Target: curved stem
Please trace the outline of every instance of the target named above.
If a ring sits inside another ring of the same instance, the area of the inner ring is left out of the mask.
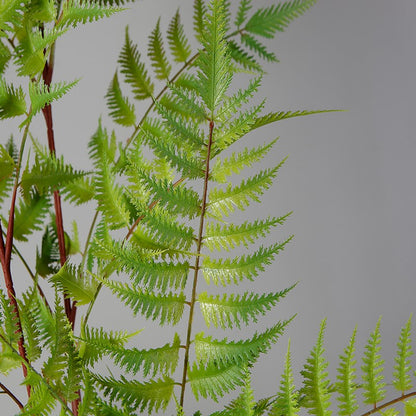
[[[412,392],[405,394],[403,394],[400,396],[387,402],[382,404],[383,405],[376,406],[371,410],[367,412],[362,414],[361,416],[368,416],[378,412],[383,409],[391,406],[402,401],[414,396],[416,396],[416,390]]]
[[[209,131],[209,137],[205,167],[205,173],[203,189],[202,204],[199,228],[197,244],[197,249],[195,261],[195,265],[191,299],[186,340],[184,361],[183,366],[183,371],[181,387],[180,406],[183,407],[184,401],[185,388],[187,380],[187,374],[189,362],[189,357],[194,309],[196,301],[196,291],[198,279],[201,249],[203,236],[205,215],[208,196],[208,187],[211,152],[213,137],[214,122],[210,120]]]
[[[2,383],[0,381],[0,388],[4,391],[0,392],[0,393],[4,393],[8,395],[17,405],[20,408],[18,409],[23,409],[24,407],[23,405],[17,397]]]

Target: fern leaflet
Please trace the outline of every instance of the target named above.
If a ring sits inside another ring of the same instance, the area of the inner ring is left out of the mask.
[[[412,387],[411,379],[409,373],[411,370],[411,363],[410,358],[413,353],[411,346],[411,317],[410,317],[405,327],[402,327],[399,340],[397,344],[397,354],[395,358],[395,361],[393,377],[394,377],[393,384],[395,388],[403,393],[407,390],[411,389]]]
[[[148,54],[151,60],[157,78],[163,80],[168,80],[171,71],[171,67],[167,58],[165,50],[163,44],[162,36],[160,30],[160,18],[159,18],[156,25],[149,38],[149,50]]]

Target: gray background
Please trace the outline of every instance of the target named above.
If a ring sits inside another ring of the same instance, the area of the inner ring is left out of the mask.
[[[295,371],[300,370],[316,338],[321,318],[327,317],[326,350],[331,361],[330,374],[335,371],[337,364],[334,360],[346,344],[354,326],[358,324],[358,350],[360,354],[370,331],[382,314],[383,355],[386,359],[387,379],[391,379],[392,355],[400,328],[414,310],[415,277],[414,270],[416,239],[416,199],[414,189],[416,144],[414,131],[416,84],[415,79],[416,2],[412,0],[321,0],[311,10],[291,24],[288,30],[269,43],[281,62],[266,66],[268,73],[258,97],[267,97],[266,111],[337,108],[349,111],[288,120],[263,129],[255,136],[251,136],[252,144],[281,136],[267,163],[271,166],[289,153],[289,159],[281,171],[277,184],[266,194],[261,206],[246,212],[264,216],[281,214],[293,210],[294,214],[284,227],[270,235],[273,241],[293,233],[295,239],[255,284],[262,290],[280,290],[299,280],[297,288],[264,320],[266,326],[276,320],[299,314],[283,338],[255,367],[254,384],[257,398],[273,394],[277,388],[288,337],[290,337]],[[83,77],[73,93],[54,107],[58,154],[64,153],[81,167],[87,167],[86,144],[97,123],[98,117],[106,112],[102,97],[114,72],[116,60],[124,39],[124,25],[129,24],[131,38],[143,48],[159,14],[163,16],[161,26],[165,28],[179,5],[188,34],[191,30],[191,1],[144,0],[130,6],[130,10],[108,20],[71,32],[58,42],[55,80]],[[93,322],[118,328],[151,326],[119,315],[117,306],[109,307],[110,298],[94,312]],[[160,332],[146,331],[136,341],[141,345],[157,345]],[[84,210],[64,211],[67,225]],[[203,410],[216,410],[211,404],[202,403]],[[273,4],[269,1],[255,1],[256,6]],[[0,403],[9,405],[8,399],[2,398]]]

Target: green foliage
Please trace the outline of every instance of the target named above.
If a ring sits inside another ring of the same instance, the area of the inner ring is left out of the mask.
[[[411,343],[411,317],[410,317],[405,327],[401,329],[400,337],[397,346],[397,356],[395,357],[394,376],[393,384],[395,388],[403,393],[407,390],[412,388],[410,373],[411,365],[410,358],[413,354]]]
[[[21,87],[16,88],[12,85],[7,85],[4,79],[0,79],[0,119],[10,118],[21,115],[25,113],[26,109],[25,95]]]

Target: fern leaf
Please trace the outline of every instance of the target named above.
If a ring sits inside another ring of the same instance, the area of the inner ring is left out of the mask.
[[[204,17],[207,13],[206,5],[205,4],[204,0],[194,0],[194,11],[193,18],[195,35],[198,40],[199,40],[203,37],[205,28],[204,21]]]
[[[60,291],[64,293],[66,297],[75,300],[78,305],[83,305],[88,304],[94,300],[98,284],[79,269],[69,263],[65,263],[65,265],[60,269],[58,273],[51,277],[51,281]]]
[[[161,373],[165,375],[173,373],[177,366],[179,358],[180,341],[179,337],[176,333],[172,344],[166,344],[159,348],[146,349],[140,350],[136,348],[126,349],[116,349],[112,348],[108,351],[109,355],[113,358],[116,364],[123,367],[127,371],[135,374],[142,369],[145,377],[149,375],[153,377],[158,373]]]
[[[134,96],[138,101],[153,96],[154,86],[150,79],[150,78],[146,69],[144,63],[140,62],[140,55],[137,49],[137,46],[132,43],[129,36],[128,29],[126,27],[125,42],[118,61],[121,66],[121,73],[124,74],[126,82],[131,85]]]
[[[231,82],[232,74],[230,71],[230,60],[225,39],[225,32],[227,24],[226,11],[226,5],[224,1],[220,0],[214,0],[209,6],[209,12],[204,17],[204,29],[201,41],[203,49],[200,54],[197,63],[199,70],[198,75],[200,86],[200,93],[202,98],[212,115],[214,112],[221,102]]]
[[[88,22],[93,22],[103,18],[108,17],[123,10],[122,8],[109,6],[105,7],[94,4],[90,2],[83,2],[80,0],[71,0],[65,2],[62,7],[61,17],[58,23],[58,27],[66,27],[70,26],[75,27],[80,24],[84,24]]]
[[[95,191],[90,178],[86,176],[83,176],[68,183],[61,189],[61,193],[67,201],[79,205],[91,201],[94,197]]]
[[[247,221],[240,225],[229,224],[224,226],[218,223],[209,223],[207,226],[206,233],[203,240],[204,244],[211,250],[215,249],[220,250],[227,250],[243,245],[247,247],[249,243],[255,243],[260,237],[264,237],[269,233],[271,228],[284,223],[291,213],[281,217],[269,217],[265,220],[256,220],[251,223],[247,222]]]
[[[180,320],[182,316],[186,299],[183,293],[177,295],[172,293],[161,295],[145,290],[130,287],[129,285],[102,279],[102,283],[106,286],[128,306],[130,307],[135,315],[141,313],[146,319],[159,320],[161,325],[169,324],[176,325]]]
[[[256,332],[251,339],[236,341],[230,341],[226,338],[219,340],[213,339],[211,336],[205,337],[203,332],[196,334],[194,342],[196,358],[201,364],[216,360],[219,362],[251,363],[255,361],[261,353],[266,353],[282,334],[288,324],[292,320],[288,320],[279,322],[271,328],[260,334]]]
[[[232,295],[223,294],[223,296],[217,295],[208,295],[207,292],[201,292],[198,297],[198,300],[202,314],[208,327],[212,324],[223,329],[228,328],[240,327],[242,322],[247,326],[250,320],[257,323],[257,315],[264,315],[292,288],[283,291],[260,295],[252,293],[246,292],[242,295]]]
[[[235,20],[235,26],[240,27],[244,22],[246,20],[248,11],[250,10],[252,6],[251,4],[251,0],[241,0],[239,6]]]
[[[330,416],[332,412],[329,408],[330,404],[329,382],[327,369],[328,363],[324,357],[323,338],[326,325],[326,320],[322,320],[321,326],[318,338],[314,347],[311,352],[301,373],[304,379],[304,387],[302,388],[302,392],[305,396],[303,406],[309,409],[309,413],[318,416]]]
[[[282,31],[287,28],[290,22],[304,13],[313,5],[315,4],[317,0],[294,0],[283,3],[276,4],[266,8],[258,9],[247,22],[244,28],[248,32],[268,38],[272,38],[276,31]]]
[[[405,402],[404,411],[405,409],[405,416],[415,416],[416,414],[416,399],[410,399]]]
[[[167,58],[163,43],[162,36],[160,30],[160,18],[159,18],[156,25],[149,38],[149,50],[148,54],[151,60],[157,78],[163,80],[169,80],[169,76],[171,71],[171,66]]]
[[[253,71],[256,73],[262,73],[263,71],[261,66],[255,59],[252,55],[251,55],[233,40],[227,41],[229,53],[231,58],[244,69],[248,71]]]
[[[0,82],[0,119],[10,118],[18,116],[23,114],[26,112],[26,108],[25,95],[21,87],[16,88],[12,85],[7,85],[3,78]]]
[[[293,416],[297,416],[299,409],[298,401],[299,397],[299,392],[295,390],[292,368],[291,364],[290,343],[289,339],[285,362],[284,372],[281,378],[280,389],[275,402],[273,404],[269,416],[278,416],[282,415]]]
[[[188,40],[185,35],[183,26],[180,21],[180,16],[178,9],[171,21],[167,33],[167,37],[170,48],[175,61],[178,62],[186,63],[191,53],[191,48]]]
[[[237,283],[242,280],[245,279],[253,280],[254,277],[258,276],[258,273],[265,270],[264,266],[269,265],[277,254],[284,249],[285,245],[293,238],[291,237],[281,243],[277,243],[267,248],[260,247],[254,254],[239,256],[233,259],[212,259],[207,256],[203,257],[203,265],[202,267],[205,280],[208,284],[212,281],[216,285],[222,284],[224,286],[231,283]]]
[[[273,52],[269,52],[266,48],[266,46],[264,45],[255,38],[254,37],[247,34],[242,34],[241,39],[242,43],[248,47],[249,49],[258,54],[259,57],[269,62],[278,62],[276,56]]]
[[[15,311],[10,301],[4,294],[2,290],[0,290],[0,321],[2,325],[1,331],[3,336],[6,340],[8,344],[13,344],[17,341],[19,336],[17,332],[17,320],[16,316]]]
[[[411,379],[409,374],[411,370],[411,362],[410,358],[413,354],[411,346],[411,317],[410,317],[405,327],[402,327],[399,340],[397,344],[397,354],[395,358],[395,361],[393,377],[394,377],[393,384],[396,389],[402,392],[403,395],[406,390],[412,389]]]
[[[40,196],[37,192],[32,192],[28,204],[21,200],[15,212],[14,234],[14,238],[19,241],[28,241],[28,236],[32,234],[36,230],[41,230],[42,223],[50,208],[50,203],[48,198],[44,196]]]
[[[211,397],[214,401],[218,401],[218,397],[221,397],[225,394],[235,389],[235,387],[243,385],[244,369],[241,365],[233,363],[218,363],[213,361],[206,365],[198,366],[196,362],[189,370],[189,380],[193,393],[198,401],[200,395],[204,398]]]
[[[36,259],[36,273],[43,277],[47,276],[54,273],[57,273],[60,267],[59,262],[60,258],[59,253],[59,247],[58,242],[57,235],[55,231],[52,227],[48,225],[45,229],[44,233],[42,237],[41,247],[40,252],[37,248]]]
[[[355,359],[355,347],[356,329],[355,327],[348,346],[344,349],[344,353],[340,357],[340,364],[338,368],[338,373],[337,378],[338,382],[337,386],[338,386],[337,390],[339,394],[338,401],[340,402],[338,406],[340,415],[352,415],[358,408],[356,396],[355,369],[356,360]]]
[[[100,386],[103,391],[105,396],[110,398],[111,401],[117,400],[130,407],[137,408],[142,412],[146,410],[150,413],[154,410],[157,411],[161,408],[165,409],[172,397],[175,383],[174,380],[166,376],[162,379],[152,380],[145,383],[141,383],[137,381],[130,381],[123,377],[119,381],[112,377],[104,377],[96,375],[94,377],[96,381]]]
[[[0,3],[0,32],[14,31],[14,26],[18,26],[21,20],[24,7],[24,4],[22,4],[21,0],[5,0]]]
[[[64,82],[53,84],[49,87],[44,84],[43,79],[37,83],[33,82],[29,83],[29,94],[32,106],[32,115],[34,115],[47,105],[49,105],[52,101],[56,101],[64,95],[74,86],[78,83],[78,80],[68,83]]]
[[[0,145],[0,203],[3,201],[4,197],[8,195],[8,191],[11,186],[12,173],[13,174],[15,167],[15,162],[13,158],[10,154],[8,149],[2,145]]]
[[[250,204],[251,200],[258,202],[260,202],[259,196],[263,194],[272,184],[273,180],[276,176],[279,169],[283,165],[287,158],[286,158],[273,169],[266,169],[261,171],[257,174],[247,179],[242,181],[240,185],[233,187],[230,183],[225,190],[217,188],[212,189],[209,194],[209,200],[208,207],[209,213],[220,218],[227,216],[237,208],[243,210]]]
[[[54,2],[53,0],[38,0],[32,1],[27,5],[26,13],[30,16],[30,19],[34,21],[51,22],[55,17],[57,13]]]
[[[371,333],[366,345],[364,355],[362,360],[363,364],[361,367],[363,374],[362,376],[363,380],[363,389],[364,403],[369,404],[374,404],[374,405],[385,397],[385,392],[382,372],[384,360],[381,359],[379,352],[381,348],[380,343],[381,338],[380,331],[380,318],[373,332]]]
[[[109,115],[112,117],[115,122],[121,125],[126,126],[131,126],[135,125],[136,119],[134,105],[129,103],[128,99],[123,96],[120,87],[118,79],[117,72],[116,72],[110,85],[106,95],[107,105],[110,111]]]
[[[298,111],[283,111],[275,113],[270,113],[261,117],[257,118],[255,122],[252,127],[252,130],[280,120],[296,117],[324,113],[338,111],[340,110],[316,110],[312,111],[304,110],[300,110]]]

